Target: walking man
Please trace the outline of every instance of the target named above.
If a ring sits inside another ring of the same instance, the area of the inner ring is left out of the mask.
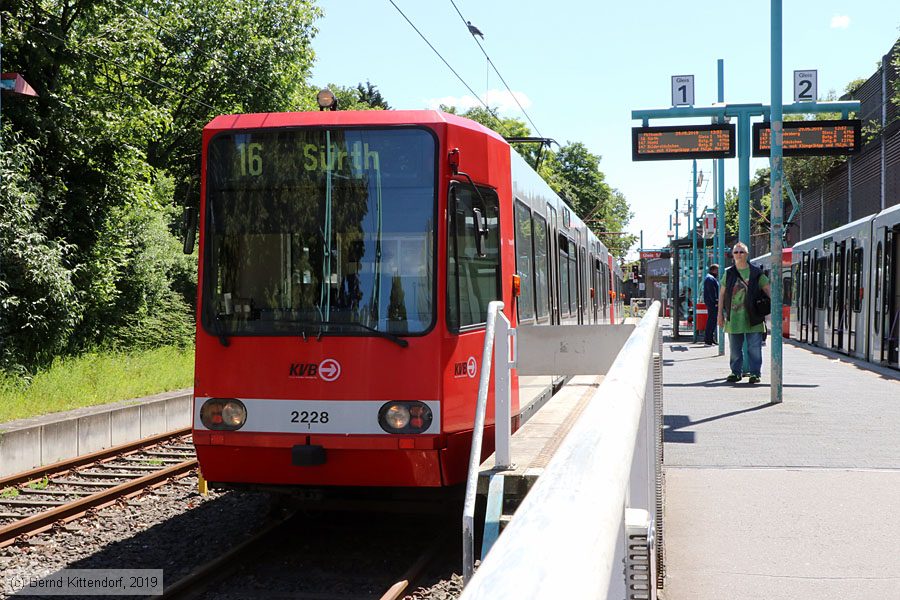
[[[754,384],[760,381],[762,362],[762,339],[766,330],[764,321],[765,317],[757,314],[754,301],[762,292],[770,296],[770,286],[768,277],[758,268],[749,264],[748,247],[739,241],[732,249],[734,265],[726,269],[720,289],[719,298],[720,311],[717,320],[719,326],[724,326],[725,332],[729,334],[730,360],[731,373],[726,380],[730,382],[737,382],[741,380],[743,372],[742,367],[744,361],[743,347],[746,340],[749,383]]]
[[[715,344],[716,334],[716,326],[718,322],[718,315],[719,293],[720,285],[718,280],[719,270],[719,264],[713,264],[708,267],[708,272],[704,280],[703,298],[708,312],[705,331],[705,345],[710,346]]]

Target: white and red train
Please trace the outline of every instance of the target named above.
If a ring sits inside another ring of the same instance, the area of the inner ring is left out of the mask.
[[[801,241],[783,251],[782,269],[784,297],[783,307],[784,335],[800,342],[835,351],[879,365],[900,369],[900,205],[895,205],[882,211]],[[772,255],[767,254],[753,260],[754,264],[768,269]]]
[[[215,118],[203,131],[199,277],[193,437],[203,476],[213,485],[442,487],[464,481],[470,445],[488,302],[503,299],[507,318],[517,327],[614,322],[622,318],[621,270],[597,237],[499,135],[468,119],[433,111],[330,112],[232,115]],[[518,378],[513,377],[513,415],[528,409],[518,400]],[[492,400],[486,423],[493,429]]]

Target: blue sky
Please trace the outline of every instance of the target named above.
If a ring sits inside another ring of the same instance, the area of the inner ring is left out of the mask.
[[[579,141],[602,157],[601,166],[609,183],[625,193],[635,215],[628,229],[633,233],[644,232],[644,247],[659,247],[667,243],[668,215],[673,212],[675,199],[690,195],[691,161],[632,162],[630,133],[632,109],[665,108],[671,104],[670,76],[694,74],[697,107],[716,101],[716,60],[724,58],[726,102],[770,102],[770,3],[766,1],[698,1],[688,4],[651,0],[611,3],[598,0],[454,0],[461,13],[484,33],[484,48],[541,133],[560,142]],[[387,0],[321,0],[324,13],[313,46],[317,54],[313,83],[351,85],[368,80],[377,86],[395,109],[421,109],[435,106],[440,101],[466,107],[474,102],[470,93]],[[900,34],[900,3],[895,0],[788,0],[784,2],[784,99],[792,102],[792,70],[817,68],[819,97],[834,89],[839,95],[850,80],[869,76]],[[525,118],[493,71],[488,74],[485,59],[449,0],[393,0],[471,87],[506,116]],[[737,160],[725,161],[726,186],[737,186]],[[713,205],[711,185],[698,204]],[[767,165],[766,159],[753,159],[750,172]],[[699,166],[711,180],[711,160]],[[675,124],[683,121],[651,121],[654,125]]]

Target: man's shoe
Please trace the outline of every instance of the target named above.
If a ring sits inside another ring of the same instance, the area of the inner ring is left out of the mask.
[[[739,382],[741,379],[741,375],[733,373],[726,378],[727,383],[728,382],[733,383]]]
[[[751,375],[749,378],[748,383],[750,384],[754,384],[759,383],[760,379],[760,376],[756,375]]]

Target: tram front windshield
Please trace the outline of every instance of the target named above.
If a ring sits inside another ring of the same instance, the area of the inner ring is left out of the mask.
[[[372,330],[398,335],[423,333],[434,321],[435,213],[435,139],[429,131],[412,128],[380,129],[335,129],[309,128],[220,134],[210,141],[207,153],[207,188],[203,322],[207,330],[216,335],[373,335]]]

